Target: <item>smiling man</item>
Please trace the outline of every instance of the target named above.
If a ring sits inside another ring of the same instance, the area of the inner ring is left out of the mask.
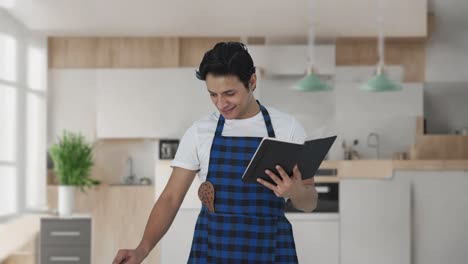
[[[317,193],[313,184],[305,185],[302,180],[301,174],[296,165],[292,175],[287,175],[280,166],[278,175],[270,171],[266,171],[276,185],[260,180],[256,184],[244,183],[241,179],[243,173],[263,137],[273,137],[290,142],[303,143],[306,137],[303,127],[295,118],[271,107],[264,106],[253,96],[257,81],[254,64],[244,44],[236,42],[221,43],[217,44],[205,54],[196,75],[198,79],[205,81],[210,98],[218,110],[195,122],[184,134],[172,164],[173,170],[169,182],[153,208],[142,239],[137,248],[132,250],[120,250],[113,263],[140,263],[161,239],[170,226],[196,174],[202,182],[206,181],[211,183],[215,189],[214,212],[210,211],[206,206],[202,206],[196,224],[188,263],[298,263],[291,224],[284,215],[285,200],[290,199],[293,205],[298,209],[309,212],[315,209],[317,202]]]

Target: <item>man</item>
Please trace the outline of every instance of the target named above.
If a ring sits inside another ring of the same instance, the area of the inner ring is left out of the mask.
[[[152,210],[142,240],[136,249],[119,251],[113,263],[141,263],[170,227],[181,204],[196,174],[204,181],[208,181],[213,184],[215,191],[215,212],[211,212],[203,205],[197,220],[188,263],[298,263],[297,259],[291,225],[284,215],[285,200],[290,199],[293,205],[298,209],[309,212],[315,209],[317,202],[317,193],[313,184],[304,185],[301,174],[296,165],[292,175],[287,175],[281,167],[277,167],[279,174],[265,171],[277,185],[258,179],[258,184],[243,183],[240,178],[263,137],[275,137],[281,140],[303,143],[306,137],[303,127],[291,116],[269,107],[265,107],[255,100],[253,92],[256,87],[255,67],[245,45],[235,42],[222,42],[206,53],[197,72],[197,78],[205,81],[210,98],[219,112],[213,113],[195,122],[184,134],[172,164],[173,171],[167,185]]]

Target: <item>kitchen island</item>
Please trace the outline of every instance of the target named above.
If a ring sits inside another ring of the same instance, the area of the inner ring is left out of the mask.
[[[341,263],[413,263],[418,264],[461,263],[468,259],[468,232],[465,228],[468,218],[468,196],[465,191],[468,184],[468,160],[444,160],[368,161],[345,161],[335,162],[339,172],[340,192],[340,241]]]

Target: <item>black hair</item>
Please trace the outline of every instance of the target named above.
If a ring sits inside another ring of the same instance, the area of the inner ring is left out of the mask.
[[[245,44],[238,42],[219,42],[210,50],[205,53],[198,70],[196,72],[196,77],[200,80],[205,81],[208,73],[210,73],[216,76],[230,75],[237,76],[247,89],[249,89],[249,81],[251,77],[255,72],[255,68],[252,59]]]

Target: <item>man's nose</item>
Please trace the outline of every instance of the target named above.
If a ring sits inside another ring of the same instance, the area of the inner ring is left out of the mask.
[[[221,96],[219,96],[217,101],[217,105],[219,109],[223,109],[227,104],[227,99],[226,101],[225,97]]]

